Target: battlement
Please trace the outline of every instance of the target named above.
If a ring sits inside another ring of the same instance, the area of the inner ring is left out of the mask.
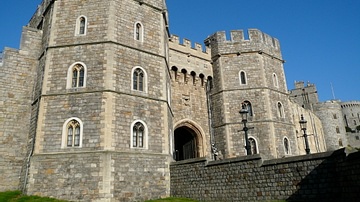
[[[226,32],[224,31],[218,32],[214,34],[219,42],[242,42],[247,41],[255,43],[262,43],[266,44],[275,48],[280,48],[279,41],[275,38],[257,29],[248,29],[248,39],[245,38],[245,35],[243,30],[234,30],[230,31],[230,39],[227,39]]]
[[[344,108],[360,108],[360,101],[350,101],[346,102],[341,102],[341,107]]]
[[[315,87],[315,84],[311,83],[308,81],[305,86],[305,82],[303,81],[295,81],[294,83],[295,89],[301,89],[311,87]]]
[[[194,46],[191,41],[185,38],[183,40],[181,44],[180,39],[180,37],[176,35],[172,35],[169,41],[170,45],[175,48],[180,48],[181,50],[182,51],[192,53],[190,52],[204,53],[210,53],[210,51],[208,47],[206,46],[203,47],[200,43],[196,43],[195,41]]]
[[[255,52],[257,51],[261,53],[264,52],[281,60],[280,44],[279,40],[257,29],[249,29],[247,33],[248,33],[248,39],[246,38],[243,30],[236,30],[230,31],[230,39],[227,38],[227,33],[224,31],[217,32],[205,39],[205,45],[210,46],[213,54],[222,54],[232,52],[237,52],[241,53],[242,51],[247,52]]]

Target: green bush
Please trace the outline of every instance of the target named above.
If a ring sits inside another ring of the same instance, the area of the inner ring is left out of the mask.
[[[0,201],[3,202],[67,202],[63,200],[59,200],[51,198],[45,197],[33,196],[29,196],[21,195],[23,194],[19,191],[8,191],[4,192],[0,192]]]

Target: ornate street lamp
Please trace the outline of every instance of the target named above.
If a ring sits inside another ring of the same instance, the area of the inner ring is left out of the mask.
[[[247,155],[251,155],[252,154],[251,150],[251,146],[249,142],[248,135],[247,131],[250,129],[246,126],[247,120],[248,110],[246,109],[246,105],[244,104],[242,104],[242,109],[238,112],[241,114],[242,118],[242,122],[244,125],[243,130],[245,134],[245,147],[247,154]]]
[[[301,113],[301,118],[299,122],[300,124],[301,130],[303,131],[303,135],[305,142],[305,148],[306,154],[310,154],[310,150],[308,140],[308,136],[306,132],[306,128],[307,122],[304,118],[302,114]]]

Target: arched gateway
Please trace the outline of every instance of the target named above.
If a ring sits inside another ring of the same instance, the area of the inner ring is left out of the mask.
[[[194,124],[187,121],[179,124],[178,125],[175,129],[174,133],[175,147],[175,152],[174,156],[176,161],[189,159],[194,158],[202,157],[204,155],[203,148],[203,140],[202,135],[198,127],[194,126]]]

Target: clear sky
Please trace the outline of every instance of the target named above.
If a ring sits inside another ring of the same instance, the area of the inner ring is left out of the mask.
[[[343,101],[360,100],[360,0],[248,0],[167,0],[170,20],[170,32],[183,38],[187,38],[194,42],[202,43],[205,38],[217,31],[227,31],[241,29],[256,28],[280,40],[283,58],[286,62],[284,66],[288,86],[291,90],[294,86],[294,81],[308,81],[317,85],[320,101],[333,99],[331,84],[334,90],[335,98]],[[0,50],[5,46],[18,48],[22,26],[26,25],[36,9],[41,0],[13,0],[9,1],[1,0],[0,13],[1,24],[0,33]]]

